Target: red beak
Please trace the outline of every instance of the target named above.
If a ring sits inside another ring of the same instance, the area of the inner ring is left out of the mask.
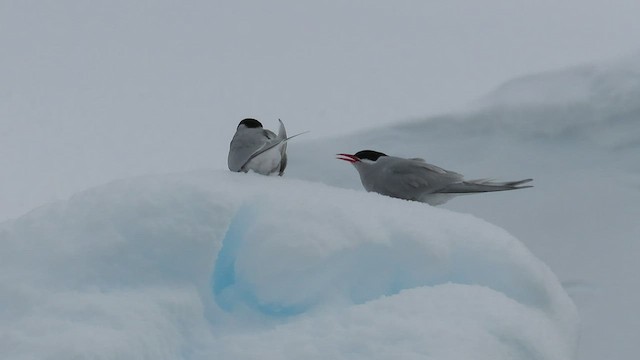
[[[343,160],[353,164],[354,163],[360,161],[358,157],[354,155],[349,154],[345,154],[341,153],[342,154],[337,154],[337,159]]]

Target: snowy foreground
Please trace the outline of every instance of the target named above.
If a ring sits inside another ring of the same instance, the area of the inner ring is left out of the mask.
[[[4,223],[0,231],[0,359],[465,359],[572,359],[577,345],[577,310],[550,269],[507,232],[475,217],[421,204],[299,180],[213,171],[122,180],[77,194],[68,201],[44,206],[14,221]]]

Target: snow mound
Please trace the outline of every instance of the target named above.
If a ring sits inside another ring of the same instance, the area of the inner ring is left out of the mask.
[[[68,201],[45,206],[2,226],[0,233],[0,320],[0,354],[2,358],[97,359],[314,359],[463,358],[486,359],[572,359],[576,342],[577,311],[551,271],[514,238],[501,229],[476,218],[420,204],[303,181],[224,172],[203,172],[123,180],[78,194]]]
[[[637,96],[640,90],[640,69],[637,64],[640,57],[635,56],[606,64],[577,66],[564,69],[522,76],[506,82],[490,93],[479,100],[474,106],[481,108],[492,107],[513,108],[528,108],[542,106],[570,106],[591,104],[597,111],[625,111],[637,109]]]
[[[584,66],[558,70],[518,77],[503,84],[491,93],[480,100],[478,106],[505,106],[516,107],[574,103],[587,101],[592,94],[593,84],[598,75],[596,66]]]

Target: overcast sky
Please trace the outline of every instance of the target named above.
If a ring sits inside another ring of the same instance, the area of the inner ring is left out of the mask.
[[[15,195],[28,189],[46,187],[51,194],[47,199],[65,196],[74,189],[116,178],[151,171],[172,171],[204,166],[225,167],[226,149],[239,119],[254,116],[273,128],[282,117],[290,133],[311,129],[308,139],[458,109],[514,76],[592,62],[608,61],[640,50],[640,0],[594,0],[380,1],[376,0],[278,1],[54,1],[0,0],[0,165],[3,169],[0,219],[16,212],[7,207],[25,209],[39,200],[7,200],[8,192],[21,199],[36,195]],[[194,153],[188,160],[172,154]]]

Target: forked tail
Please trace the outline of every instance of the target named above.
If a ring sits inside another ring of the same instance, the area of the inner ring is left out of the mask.
[[[476,180],[469,180],[458,183],[451,184],[441,191],[443,193],[475,193],[488,192],[512,190],[534,187],[531,185],[521,185],[532,181],[532,179],[526,179],[517,181],[505,182],[499,182],[483,179]]]

